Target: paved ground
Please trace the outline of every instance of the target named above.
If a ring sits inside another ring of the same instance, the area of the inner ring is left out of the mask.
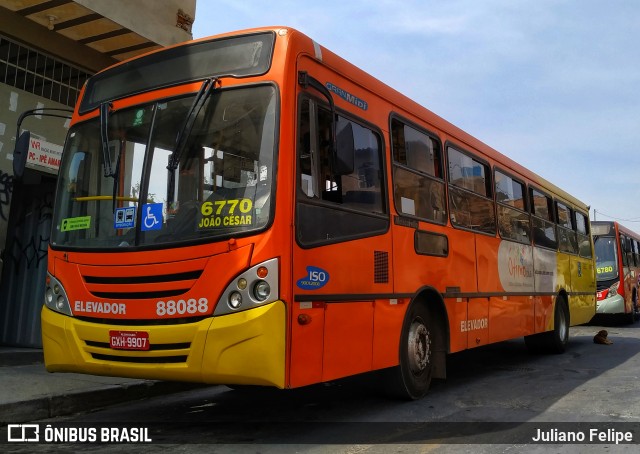
[[[45,370],[42,350],[22,348],[0,347],[0,425],[11,423],[20,423],[84,411],[129,400],[141,399],[151,396],[190,389],[199,385],[158,381],[60,373],[52,374]]]

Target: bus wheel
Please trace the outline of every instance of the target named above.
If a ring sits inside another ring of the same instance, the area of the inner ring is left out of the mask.
[[[564,298],[559,297],[556,302],[554,318],[554,329],[550,331],[525,337],[525,346],[532,352],[537,353],[541,352],[550,353],[562,353],[565,351],[569,337],[569,328],[570,324],[568,307]]]
[[[390,370],[392,375],[389,379],[389,390],[393,395],[406,399],[419,399],[427,393],[431,382],[432,376],[435,333],[428,312],[422,304],[413,304],[406,316],[405,322],[401,336],[400,347],[400,365]]]

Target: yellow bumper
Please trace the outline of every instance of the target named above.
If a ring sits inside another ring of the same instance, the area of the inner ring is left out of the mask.
[[[285,387],[285,304],[279,300],[268,305],[229,315],[209,318],[193,323],[174,325],[110,325],[81,321],[52,311],[45,306],[41,313],[43,346],[46,369],[50,372],[68,372],[150,379],[198,382],[214,384],[249,384]],[[146,331],[149,335],[150,350],[144,351],[111,349],[109,345],[109,330]]]

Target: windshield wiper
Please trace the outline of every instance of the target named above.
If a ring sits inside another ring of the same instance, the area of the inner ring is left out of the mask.
[[[109,151],[108,124],[108,116],[113,104],[105,102],[100,105],[100,130],[103,160],[104,177],[115,177],[114,173],[111,167],[111,159]]]
[[[209,78],[204,81],[200,89],[196,95],[183,124],[178,133],[176,139],[176,145],[168,165],[167,169],[171,171],[175,171],[179,164],[181,155],[186,147],[190,131],[192,129],[198,114],[200,110],[208,98],[215,85],[219,79],[215,77],[213,78]]]
[[[169,203],[173,202],[175,191],[175,173],[180,161],[181,156],[186,146],[189,136],[199,112],[219,79],[215,77],[206,79],[197,93],[191,106],[185,118],[184,122],[177,135],[176,140],[176,145],[167,165],[168,174],[168,179],[167,196]]]

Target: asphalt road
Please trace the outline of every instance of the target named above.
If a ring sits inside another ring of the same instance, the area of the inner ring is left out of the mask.
[[[539,452],[637,452],[640,439],[640,324],[607,326],[612,345],[596,345],[592,339],[601,326],[571,327],[569,348],[563,355],[531,355],[526,351],[523,340],[514,340],[451,355],[448,362],[448,379],[434,382],[428,395],[422,400],[409,402],[399,401],[381,395],[369,380],[359,377],[292,390],[260,389],[231,389],[221,385],[99,409],[93,412],[38,422],[43,434],[49,424],[57,437],[93,437],[100,442],[103,430],[109,431],[110,440],[140,437],[151,441],[132,445],[123,443],[11,444],[0,447],[6,452],[131,452],[133,448],[137,453],[158,452],[362,453]],[[563,437],[573,438],[574,442],[564,442]],[[541,443],[532,441],[541,436]]]

